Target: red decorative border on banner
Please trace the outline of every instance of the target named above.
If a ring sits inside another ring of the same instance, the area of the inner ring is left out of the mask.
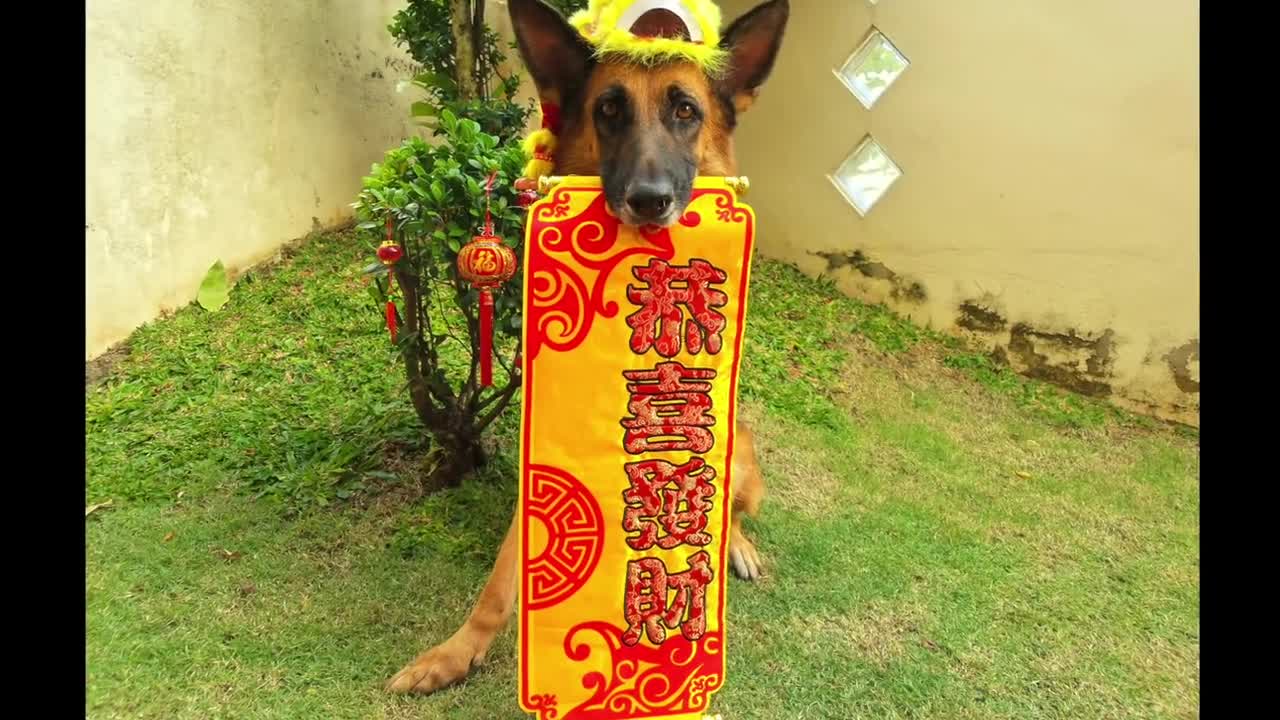
[[[631,719],[702,711],[707,693],[719,687],[723,670],[723,632],[708,633],[694,643],[680,637],[671,637],[658,648],[641,644],[629,647],[622,643],[620,630],[607,622],[589,622],[574,627],[566,636],[564,649],[567,657],[578,662],[585,661],[592,652],[586,643],[574,644],[580,634],[590,632],[605,640],[610,656],[610,674],[590,673],[583,677],[583,686],[594,693],[588,700],[568,713],[563,720],[613,720],[624,714]]]
[[[591,646],[578,640],[580,635],[590,633],[605,641],[609,654],[609,676],[595,671],[582,677],[583,687],[594,692],[590,698],[560,718],[557,697],[549,694],[535,695],[529,699],[529,707],[537,712],[539,720],[614,720],[623,715],[629,718],[657,717],[703,711],[708,694],[719,688],[723,679],[723,632],[708,633],[695,643],[676,636],[658,647],[639,645],[628,647],[622,643],[620,629],[606,622],[587,622],[574,627],[566,636],[564,646],[565,656],[577,662],[586,661],[591,655]]]
[[[618,243],[621,222],[609,209],[603,192],[580,214],[569,218],[569,189],[557,189],[548,204],[536,205],[529,223],[546,223],[530,241],[535,245],[530,250],[544,256],[539,265],[551,265],[537,271],[525,281],[530,285],[529,327],[525,346],[530,359],[535,357],[544,345],[561,352],[576,348],[589,333],[596,313],[610,319],[620,310],[615,302],[604,303],[603,292],[608,277],[621,261],[634,255],[645,255],[666,259],[673,257],[674,251],[669,229],[638,233],[645,243],[621,248]],[[596,272],[595,278],[589,282],[554,257],[566,253],[581,265]]]
[[[548,537],[546,547],[535,557],[529,560],[527,572],[531,580],[525,606],[531,611],[553,607],[572,595],[585,584],[595,569],[602,554],[605,532],[600,507],[588,489],[576,478],[560,469],[541,465],[532,465],[528,469],[530,492],[525,505],[526,515],[539,521],[546,527]]]

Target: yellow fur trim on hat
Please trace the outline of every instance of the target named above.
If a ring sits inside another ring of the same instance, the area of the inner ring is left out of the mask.
[[[548,129],[544,128],[533,132],[523,140],[523,149],[530,158],[524,169],[523,176],[527,178],[535,179],[553,174],[555,166],[553,155],[557,144],[557,137]]]
[[[568,20],[596,50],[596,56],[619,56],[630,62],[646,65],[675,60],[690,60],[711,74],[722,70],[727,60],[727,53],[719,47],[720,10],[712,0],[589,0],[588,7],[573,14]],[[638,38],[627,28],[618,26],[622,22],[635,20],[628,17],[628,11],[651,5],[656,9],[671,9],[695,27],[689,28],[699,42],[670,38]]]

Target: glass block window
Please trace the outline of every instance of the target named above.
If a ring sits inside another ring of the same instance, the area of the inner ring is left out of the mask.
[[[873,137],[868,135],[846,158],[829,178],[838,190],[860,215],[865,216],[904,173]]]
[[[867,38],[835,73],[840,80],[867,109],[871,109],[878,100],[909,66],[909,62],[881,31],[874,28]]]

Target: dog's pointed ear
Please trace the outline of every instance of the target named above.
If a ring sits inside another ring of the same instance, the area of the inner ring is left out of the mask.
[[[509,14],[520,54],[536,86],[542,100],[559,103],[585,82],[592,63],[592,49],[560,13],[540,0],[508,0]]]
[[[779,50],[789,16],[789,0],[769,0],[762,3],[732,23],[722,38],[721,47],[729,52],[729,64],[719,81],[720,91],[731,99],[737,112],[742,112],[749,108],[772,69]]]

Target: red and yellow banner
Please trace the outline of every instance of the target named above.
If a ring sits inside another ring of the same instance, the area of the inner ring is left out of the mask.
[[[698,178],[689,207],[675,227],[642,229],[623,225],[609,210],[598,178],[569,177],[529,209],[525,243],[523,403],[521,444],[519,654],[520,704],[540,720],[701,719],[725,677],[725,608],[736,394],[755,219],[723,178]]]

